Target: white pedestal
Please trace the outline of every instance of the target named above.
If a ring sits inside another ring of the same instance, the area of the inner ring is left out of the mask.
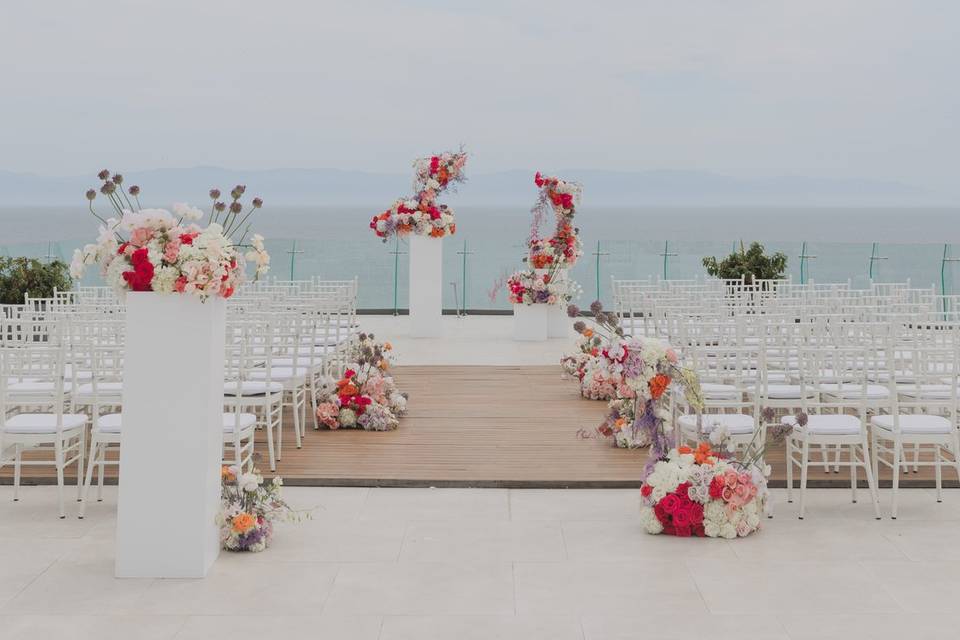
[[[117,577],[188,578],[204,577],[219,554],[218,530],[215,520],[219,506],[224,362],[225,302],[220,298],[203,301],[183,294],[129,293],[126,302],[126,348],[123,385],[123,408],[115,571]]]
[[[442,333],[442,257],[443,239],[415,234],[409,234],[409,305],[411,337],[439,337]]]
[[[568,338],[573,334],[572,327],[573,320],[567,316],[565,305],[547,305],[549,308],[547,314],[547,338]]]
[[[547,339],[547,313],[550,305],[542,304],[514,304],[513,312],[514,316],[514,341],[543,341]]]

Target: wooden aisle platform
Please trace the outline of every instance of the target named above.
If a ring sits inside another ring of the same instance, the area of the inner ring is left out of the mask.
[[[314,431],[310,420],[302,450],[294,448],[290,419],[285,420],[284,452],[278,470],[288,485],[310,485],[525,487],[636,487],[647,454],[645,450],[622,450],[612,447],[609,440],[579,438],[577,432],[582,429],[592,434],[602,418],[606,403],[581,399],[572,381],[561,381],[559,366],[399,366],[394,373],[400,387],[410,394],[410,412],[394,432],[368,432],[360,430]],[[848,470],[827,474],[820,466],[810,471],[809,487],[849,487]],[[768,458],[773,467],[772,486],[785,486],[783,449],[772,451]],[[24,468],[24,484],[53,482],[52,468]],[[933,487],[932,468],[904,477],[901,485]],[[944,486],[959,486],[954,471],[944,469]],[[10,484],[13,468],[5,467],[0,473],[0,484]],[[256,446],[261,455],[267,451],[262,432]],[[889,474],[881,473],[882,485],[889,486]],[[266,472],[267,465],[263,460],[257,465]],[[112,469],[107,481],[115,481]]]

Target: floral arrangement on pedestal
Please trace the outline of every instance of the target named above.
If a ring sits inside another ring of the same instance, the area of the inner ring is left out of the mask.
[[[221,545],[224,550],[259,552],[265,550],[272,541],[275,523],[286,520],[296,520],[307,515],[293,511],[281,496],[282,479],[276,476],[267,484],[257,470],[244,473],[235,466],[223,466],[221,470],[221,506],[217,518]]]
[[[580,295],[581,290],[578,284],[572,280],[556,278],[556,273],[551,271],[544,273],[529,271],[517,271],[507,279],[508,299],[512,304],[540,304],[565,305]]]
[[[616,314],[604,311],[601,303],[597,300],[589,307],[596,328],[589,328],[584,321],[578,319],[574,324],[575,330],[582,336],[586,333],[591,339],[598,334],[601,341],[593,363],[601,371],[605,379],[615,381],[616,403],[611,402],[610,411],[597,431],[604,436],[613,437],[617,446],[650,446],[651,461],[655,462],[671,449],[673,428],[668,402],[669,396],[666,392],[672,386],[682,390],[687,404],[697,410],[703,408],[703,399],[698,378],[695,372],[680,365],[678,355],[666,342],[652,338],[626,336],[620,326]],[[580,317],[580,309],[571,304],[567,313],[572,317]],[[625,410],[626,404],[632,404],[632,410]]]
[[[392,345],[388,342],[378,343],[373,334],[360,334],[358,343],[352,355],[352,360],[339,380],[329,379],[318,388],[317,418],[319,422],[331,429],[356,428],[373,431],[395,430],[399,425],[399,418],[406,414],[408,396],[398,390],[393,378],[388,373],[391,363]]]
[[[437,197],[452,184],[462,183],[466,179],[463,170],[468,156],[462,149],[458,152],[447,152],[415,160],[414,196],[396,200],[389,209],[373,217],[369,225],[376,235],[385,242],[393,235],[403,236],[413,233],[438,238],[454,234],[456,230],[454,211],[446,205],[437,203]]]
[[[89,265],[98,264],[105,281],[122,297],[127,291],[167,293],[184,293],[206,299],[212,296],[229,298],[245,279],[244,258],[255,264],[255,279],[269,270],[270,257],[259,234],[250,235],[249,243],[245,245],[250,230],[249,217],[263,205],[261,198],[254,198],[245,213],[241,200],[246,188],[239,184],[230,192],[231,202],[221,201],[219,189],[212,189],[209,194],[213,202],[207,227],[196,224],[205,216],[201,210],[182,203],[174,204],[173,210],[142,208],[139,201],[140,187],[134,184],[124,191],[123,176],[103,170],[98,175],[102,182],[99,192],[105,196],[117,217],[103,218],[92,208],[98,192],[91,188],[86,194],[90,211],[101,223],[98,241],[74,252],[70,274],[78,280]]]

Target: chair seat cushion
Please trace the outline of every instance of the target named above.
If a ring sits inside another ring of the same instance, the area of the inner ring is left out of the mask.
[[[268,378],[273,381],[283,381],[292,380],[305,377],[309,373],[309,368],[299,366],[295,369],[292,367],[281,367],[274,366],[270,370],[262,369],[254,369],[247,372],[250,378],[256,380],[264,380]]]
[[[823,394],[839,398],[858,398],[865,397],[868,399],[881,399],[889,397],[890,393],[888,388],[882,385],[874,384],[867,384],[864,393],[864,385],[852,383],[845,383],[841,385],[834,383],[820,384],[818,388]]]
[[[716,383],[701,383],[701,390],[705,398],[712,399],[724,399],[735,400],[741,398],[741,392],[736,386],[732,385]]]
[[[901,432],[911,434],[946,434],[951,432],[954,427],[948,419],[942,416],[919,414],[900,414],[899,421]],[[886,414],[875,416],[871,419],[871,425],[882,430],[893,432],[894,427],[894,416]]]
[[[813,414],[808,416],[806,425],[802,430],[812,434],[837,435],[858,435],[861,431],[861,420],[855,416],[840,414]],[[780,423],[798,428],[796,418],[791,415],[782,417]]]
[[[265,380],[245,380],[243,381],[228,381],[224,383],[224,393],[226,396],[237,395],[239,385],[239,394],[245,396],[255,396],[264,395],[267,393],[279,393],[284,389],[281,383],[272,381],[268,384]]]
[[[21,382],[8,385],[8,392],[14,393],[35,394],[51,393],[56,389],[54,381],[32,380],[26,380]],[[64,381],[63,388],[64,393],[69,393],[73,385],[68,381]]]
[[[99,382],[96,386],[97,394],[116,394],[122,391],[123,387],[122,382]],[[85,383],[77,386],[76,393],[83,395],[92,395],[94,392],[94,387],[93,383]]]
[[[952,395],[951,385],[945,384],[906,384],[897,386],[897,393],[901,396],[909,398],[923,398],[941,400],[951,399]]]
[[[801,399],[801,389],[800,385],[784,384],[767,384],[767,397],[773,399]],[[806,387],[805,394],[808,398],[815,396],[817,392],[815,388],[811,387]],[[752,386],[748,388],[748,393],[757,393],[760,387]]]
[[[223,429],[225,433],[233,433],[237,421],[237,414],[233,412],[223,412],[222,416],[223,424]],[[241,431],[253,427],[256,423],[256,415],[249,413],[239,413],[239,428]]]
[[[738,413],[722,414],[702,414],[701,419],[701,433],[708,433],[718,426],[724,426],[733,435],[752,433],[755,427],[755,422],[753,416]],[[689,430],[697,430],[697,414],[684,414],[677,419],[682,429]]]
[[[120,433],[122,425],[122,415],[118,413],[111,413],[99,417],[96,421],[96,426],[99,431],[106,433]]]
[[[57,414],[25,413],[8,418],[3,428],[5,432],[13,434],[56,434]],[[63,430],[70,430],[80,428],[86,423],[87,417],[83,414],[63,414],[62,419]]]

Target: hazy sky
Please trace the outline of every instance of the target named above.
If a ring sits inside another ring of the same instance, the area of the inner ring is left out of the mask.
[[[957,195],[960,148],[960,3],[955,0],[678,0],[605,2],[584,0],[521,1],[203,0],[0,1],[0,169],[48,174],[91,173],[103,166],[124,170],[205,164],[253,168],[300,166],[407,172],[412,157],[464,143],[473,154],[470,168],[481,173],[510,168],[705,169],[742,177],[793,174],[897,180]]]

